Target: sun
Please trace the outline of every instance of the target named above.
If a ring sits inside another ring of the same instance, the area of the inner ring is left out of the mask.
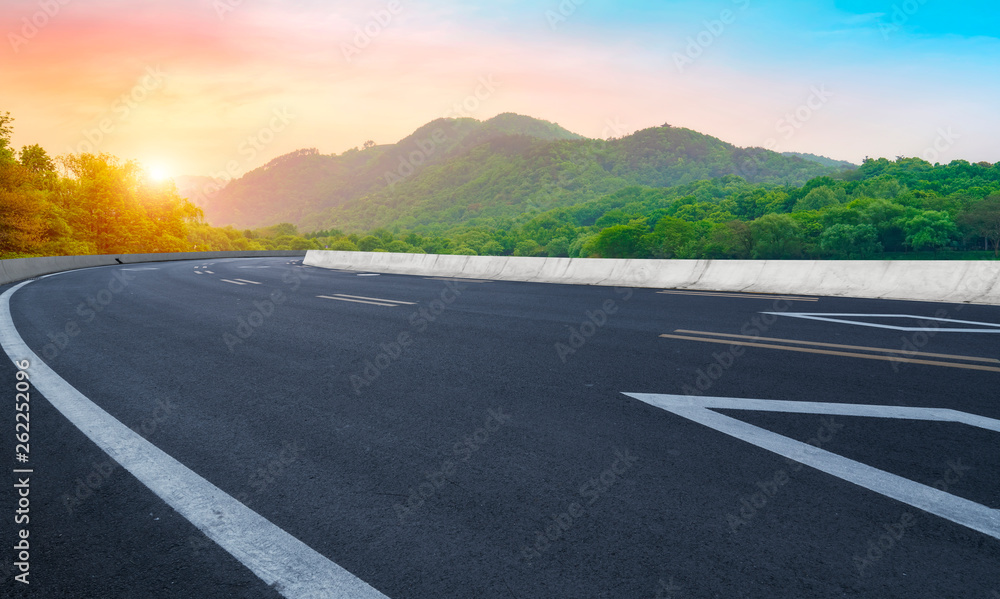
[[[170,169],[162,163],[150,163],[146,169],[146,173],[150,180],[156,183],[161,183],[171,178]]]

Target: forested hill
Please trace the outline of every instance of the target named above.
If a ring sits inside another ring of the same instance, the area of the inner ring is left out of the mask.
[[[423,126],[396,144],[378,145],[368,141],[363,149],[356,148],[339,155],[324,155],[313,149],[303,149],[282,156],[232,182],[201,204],[208,221],[247,227],[265,226],[287,221],[300,225],[333,207],[411,178],[417,173],[466,153],[472,148],[496,139],[523,136],[546,141],[584,139],[554,123],[507,113],[484,122],[469,118],[435,120]]]
[[[597,140],[584,138],[546,121],[508,113],[483,122],[472,119],[439,119],[424,126],[394,145],[369,145],[337,155],[323,155],[314,150],[300,150],[278,158],[226,186],[204,208],[207,220],[215,224],[255,227],[290,221],[304,230],[337,229],[357,231],[388,225],[414,229],[489,219],[514,217],[527,211],[575,205],[613,193],[629,185],[666,187],[735,174],[752,183],[801,185],[811,178],[838,172],[838,168],[757,148],[739,148],[716,138],[669,125],[647,129],[619,139]]]

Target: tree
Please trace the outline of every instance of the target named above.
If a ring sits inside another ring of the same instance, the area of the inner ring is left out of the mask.
[[[13,130],[11,124],[14,120],[8,111],[0,115],[0,166],[14,162],[14,153],[10,146],[11,137]]]
[[[797,201],[793,209],[795,211],[820,210],[825,207],[835,205],[839,203],[836,195],[830,187],[824,186],[817,187],[808,192],[805,196]]]
[[[383,243],[381,239],[373,235],[368,235],[359,240],[357,244],[360,251],[371,252],[380,249],[384,249]]]
[[[330,244],[328,249],[332,251],[359,251],[358,246],[348,239],[344,238],[342,239],[338,239],[334,241]]]
[[[753,239],[752,257],[756,259],[781,259],[798,258],[802,256],[803,241],[799,224],[787,214],[770,214],[757,219],[749,224]]]
[[[643,242],[643,237],[647,232],[647,228],[644,224],[616,225],[604,229],[594,238],[590,242],[589,246],[595,257],[608,258],[643,258],[648,256],[648,251]]]
[[[906,236],[906,243],[916,251],[928,249],[935,250],[948,244],[952,237],[957,233],[957,229],[951,218],[946,212],[942,212],[926,210],[905,222],[904,229]]]
[[[663,216],[656,224],[653,231],[648,240],[652,255],[657,258],[675,258],[679,251],[695,237],[695,226],[691,223],[682,219],[668,216]]]
[[[36,143],[22,148],[19,155],[20,164],[33,174],[38,175],[51,174],[55,174],[55,165],[44,149]]]
[[[826,253],[838,258],[863,259],[882,252],[882,246],[878,241],[878,233],[874,226],[868,224],[858,225],[852,225],[841,223],[834,225],[823,232],[820,239],[820,247]]]
[[[372,148],[376,146],[376,143],[372,140],[367,140],[363,145],[363,149],[366,150]]]
[[[958,221],[961,226],[977,236],[984,238],[987,248],[992,240],[995,258],[1000,254],[1000,194],[995,194],[987,197],[973,205],[969,210],[959,215]]]

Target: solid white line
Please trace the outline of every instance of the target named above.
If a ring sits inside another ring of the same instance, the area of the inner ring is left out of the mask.
[[[909,332],[951,332],[974,333],[1000,333],[1000,324],[988,323],[931,317],[924,317],[912,315],[888,314],[800,313],[778,312],[761,312],[764,314],[784,316],[797,318],[862,326]],[[921,321],[955,322],[953,323],[979,325],[988,328],[982,329],[955,328],[907,327],[836,318],[830,318],[831,316],[842,317],[869,317],[892,318],[908,318]]]
[[[416,305],[416,302],[411,302],[396,300],[353,295],[347,294],[338,294],[333,295],[340,297],[352,298],[382,302],[387,302],[396,304],[409,305]]]
[[[220,279],[221,281],[233,284],[244,286],[247,284],[242,282],[226,279]]]
[[[814,404],[810,407],[806,402],[781,402],[773,400],[754,400],[657,394],[624,393],[629,396],[829,474],[996,538],[1000,540],[1000,511],[887,472],[713,411],[709,408],[735,409],[870,416],[913,419],[916,414],[923,420],[955,420],[954,414],[964,414],[951,410],[931,410],[916,408],[903,408],[903,412],[892,406],[863,406],[843,404]],[[1000,422],[966,413],[973,427],[990,420],[989,430],[997,430]]]
[[[396,304],[361,300],[342,297],[327,296],[323,295],[320,295],[315,297],[326,299],[336,300],[355,303],[361,303],[365,304],[382,306],[387,307],[400,307]]]
[[[801,301],[816,302],[819,298],[804,296],[793,296],[775,295],[757,294],[730,292],[706,292],[691,290],[692,291],[680,290],[665,290],[656,292],[660,294],[688,295],[712,297],[758,299],[782,299],[792,301]]]
[[[32,385],[58,410],[104,451],[174,509],[286,598],[293,599],[347,598],[388,599],[384,595],[213,485],[130,429],[92,402],[53,371],[26,345],[14,326],[10,311],[10,296],[29,281],[11,288],[0,297],[0,343],[12,361],[30,360],[29,372]]]
[[[251,281],[252,280],[239,279],[235,279],[236,281],[240,281],[245,283],[258,285],[262,284],[261,282]]]

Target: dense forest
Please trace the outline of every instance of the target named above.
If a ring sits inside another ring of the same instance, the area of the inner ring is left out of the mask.
[[[72,154],[53,159],[39,145],[11,148],[12,117],[0,113],[0,258],[48,255],[274,249],[321,249],[455,254],[624,258],[885,259],[995,259],[1000,253],[1000,164],[957,162],[933,165],[919,158],[867,159],[857,168],[818,157],[783,156],[760,149],[743,151],[693,132],[666,127],[640,132],[629,143],[629,169],[642,170],[658,185],[638,185],[596,173],[614,173],[618,165],[601,165],[599,155],[571,163],[582,173],[570,182],[563,177],[569,167],[554,164],[554,153],[583,142],[556,125],[522,117],[498,119],[473,142],[454,159],[442,157],[405,189],[408,200],[396,210],[369,194],[370,204],[344,203],[329,227],[303,234],[293,221],[249,229],[207,225],[202,210],[180,194],[172,183],[151,183],[138,164],[106,155]],[[478,208],[453,195],[450,204],[437,185],[453,190],[463,187],[441,181],[465,170],[475,170],[476,190],[484,200]],[[321,158],[315,151],[300,151],[274,160],[269,166],[234,183],[246,186],[270,171],[286,177],[289,164],[298,167]],[[559,182],[559,193],[526,201],[518,194],[532,194],[532,172]],[[378,160],[374,145],[347,153],[357,160]],[[356,211],[378,213],[378,227],[358,226],[370,219],[351,216]],[[507,147],[540,144],[542,154],[524,154]],[[693,164],[689,156],[708,147],[719,151],[703,153],[704,163]],[[285,196],[269,196],[276,207],[284,204]],[[740,174],[709,175],[736,167]],[[823,174],[797,180],[816,168]],[[470,118],[460,126],[478,127]]]
[[[16,152],[10,143],[14,120],[9,113],[0,113],[0,258],[66,255],[282,249],[303,249],[315,245],[280,226],[251,231],[212,227],[205,223],[201,210],[178,194],[173,183],[151,183],[138,164],[106,155],[72,154],[53,159],[38,145],[25,146]]]
[[[308,236],[328,249],[500,255],[626,258],[858,259],[889,258],[996,258],[1000,244],[1000,164],[954,161],[947,165],[932,165],[918,158],[867,159],[859,168],[813,179],[801,186],[747,183],[743,178],[733,175],[667,188],[631,186],[593,201],[474,225],[443,223],[416,231],[397,225],[363,234],[346,235],[340,230],[324,230]]]

